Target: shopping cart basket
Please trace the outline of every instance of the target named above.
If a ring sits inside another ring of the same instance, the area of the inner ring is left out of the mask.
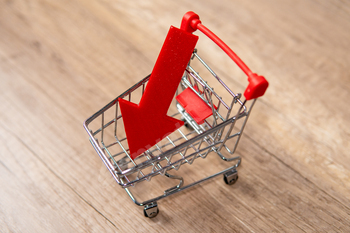
[[[223,175],[226,184],[234,184],[238,177],[236,168],[241,164],[241,157],[233,155],[236,149],[251,111],[257,98],[263,95],[268,87],[268,83],[264,77],[254,74],[250,70],[232,50],[214,34],[203,25],[196,14],[191,11],[184,15],[180,29],[189,34],[198,29],[218,45],[244,72],[248,77],[249,84],[244,93],[244,97],[239,93],[234,93],[198,54],[196,48],[191,54],[191,58],[184,71],[171,103],[171,108],[176,109],[171,117],[184,122],[184,126],[178,125],[174,132],[170,132],[153,145],[149,145],[138,154],[132,155],[130,148],[130,139],[127,135],[125,114],[120,106],[123,101],[140,101],[147,90],[151,74],[116,98],[84,122],[84,126],[90,138],[90,142],[118,184],[124,188],[135,204],[144,207],[144,213],[146,217],[154,217],[159,213],[157,201],[172,194],[176,193],[219,175]],[[185,184],[183,177],[177,174],[178,170],[185,164],[192,165],[196,159],[204,159],[211,156],[215,156],[229,165],[228,167],[215,173],[189,183]],[[147,181],[158,175],[167,179],[174,179],[178,182],[175,186],[168,188],[161,194],[143,201],[138,201],[131,189],[137,186],[142,182]],[[215,89],[193,68],[195,63],[201,65],[215,82]],[[142,119],[142,115],[136,117]]]

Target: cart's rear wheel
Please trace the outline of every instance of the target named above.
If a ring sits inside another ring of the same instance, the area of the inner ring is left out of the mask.
[[[233,185],[238,179],[238,174],[236,170],[232,170],[230,171],[225,173],[224,176],[224,182],[229,185]]]
[[[152,203],[145,205],[144,209],[144,213],[145,217],[151,218],[156,217],[159,212],[159,210],[156,202],[152,202]]]

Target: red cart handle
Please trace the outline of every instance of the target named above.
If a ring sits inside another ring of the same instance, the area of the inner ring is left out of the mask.
[[[269,84],[266,79],[262,76],[257,75],[257,74],[252,72],[249,68],[230,48],[218,37],[201,23],[197,14],[189,10],[183,17],[181,24],[181,29],[186,31],[192,33],[198,29],[199,30],[213,41],[237,64],[248,77],[248,81],[249,83],[244,93],[245,98],[248,100],[254,99],[264,95],[265,92]]]

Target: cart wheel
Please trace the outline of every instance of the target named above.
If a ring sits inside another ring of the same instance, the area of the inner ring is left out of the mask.
[[[194,130],[192,126],[183,118],[180,120],[184,121],[184,125],[187,129],[192,130]]]
[[[238,178],[238,174],[236,170],[232,170],[224,174],[224,182],[229,185],[233,185],[235,182],[236,184],[236,182]]]
[[[145,217],[151,218],[156,217],[159,212],[159,210],[156,202],[152,202],[152,203],[145,205],[144,209],[144,213]]]

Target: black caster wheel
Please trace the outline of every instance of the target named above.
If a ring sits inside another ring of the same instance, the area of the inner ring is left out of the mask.
[[[188,129],[192,131],[193,130],[194,130],[192,126],[188,123],[184,117],[181,117],[181,119],[184,123],[184,126]]]
[[[228,185],[233,185],[238,179],[238,174],[236,170],[232,170],[230,171],[225,173],[224,176],[224,182]]]
[[[144,209],[144,213],[145,217],[152,218],[156,217],[158,215],[159,211],[158,207],[156,202],[155,202],[145,205]]]

